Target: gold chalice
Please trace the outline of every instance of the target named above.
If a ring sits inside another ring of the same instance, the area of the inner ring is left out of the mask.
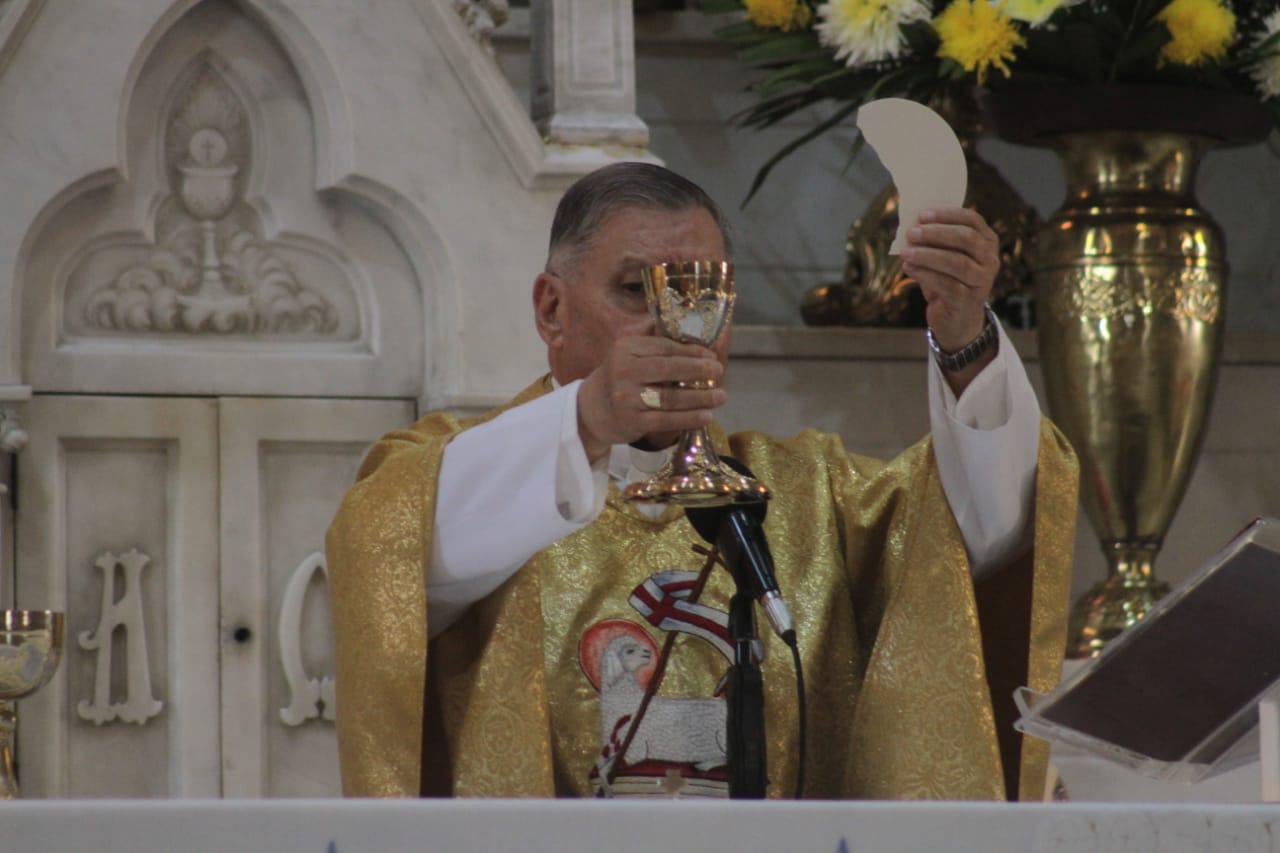
[[[641,270],[647,302],[659,334],[679,342],[713,346],[728,326],[736,297],[732,263],[717,261],[695,261],[652,265]],[[671,503],[683,506],[713,506],[764,501],[770,498],[769,489],[755,479],[740,474],[719,461],[704,427],[681,433],[670,461],[649,479],[629,486],[624,491],[625,500],[642,502]],[[677,383],[678,387],[707,390],[717,387],[713,380]]]
[[[18,785],[13,763],[13,739],[16,722],[15,701],[33,693],[46,683],[57,669],[63,648],[64,614],[55,611],[1,610],[0,615],[0,799],[15,799],[18,795]]]

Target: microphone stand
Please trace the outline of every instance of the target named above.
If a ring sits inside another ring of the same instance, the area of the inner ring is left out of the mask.
[[[733,573],[737,589],[730,602],[729,629],[734,646],[735,662],[730,668],[726,684],[727,724],[727,753],[729,780],[729,797],[735,799],[761,799],[765,797],[767,783],[763,677],[753,649],[760,647],[755,627],[754,608],[755,599],[742,572],[735,568]]]

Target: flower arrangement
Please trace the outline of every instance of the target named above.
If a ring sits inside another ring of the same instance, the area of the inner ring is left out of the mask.
[[[819,124],[781,149],[759,171],[747,199],[756,191],[778,161],[853,114],[862,103],[881,97],[897,96],[927,102],[951,89],[984,86],[992,90],[1029,84],[1052,85],[1158,84],[1250,94],[1280,126],[1280,0],[822,0],[699,0],[703,12],[740,12],[743,18],[717,31],[719,37],[733,45],[739,58],[762,73],[751,87],[758,100],[740,116],[744,125],[763,128],[815,103],[830,101],[841,105]]]

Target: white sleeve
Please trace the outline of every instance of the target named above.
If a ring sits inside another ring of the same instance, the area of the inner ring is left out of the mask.
[[[426,581],[429,633],[433,637],[454,623],[469,606],[495,590],[537,552],[581,528],[600,514],[608,490],[607,457],[591,467],[577,431],[577,396],[580,382],[574,382],[459,434],[445,448],[439,476],[430,567]]]
[[[931,433],[943,489],[964,539],[975,579],[991,572],[1026,545],[1032,513],[1041,413],[1023,365],[1001,327],[997,357],[967,386],[958,402],[934,359],[930,358],[928,383]]]

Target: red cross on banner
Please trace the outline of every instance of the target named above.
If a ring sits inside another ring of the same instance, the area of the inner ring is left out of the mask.
[[[672,570],[655,574],[634,589],[629,599],[631,606],[653,626],[664,631],[678,631],[698,637],[711,644],[731,663],[734,659],[733,649],[728,630],[728,614],[708,606],[687,601],[696,584],[697,574],[692,572]]]

